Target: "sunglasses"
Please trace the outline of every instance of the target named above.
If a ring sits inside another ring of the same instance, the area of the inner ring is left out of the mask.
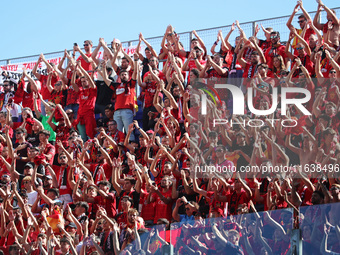
[[[269,38],[274,39],[279,37],[277,35],[273,35]]]
[[[66,156],[62,156],[64,157],[59,157],[59,159],[66,159]]]
[[[304,47],[297,47],[296,50],[300,50],[304,49]]]
[[[83,44],[84,47],[90,45],[88,44]]]
[[[329,72],[330,74],[334,73],[335,75],[336,71],[331,71]]]
[[[304,20],[299,20],[298,23],[300,24],[306,21]]]

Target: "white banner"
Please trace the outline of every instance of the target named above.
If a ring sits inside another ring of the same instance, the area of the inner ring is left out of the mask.
[[[32,75],[32,71],[36,63],[36,61],[34,62],[21,62],[13,64],[6,65],[0,66],[1,75],[0,76],[0,84],[2,84],[5,77],[4,72],[5,71],[13,78],[17,80],[21,79],[23,67],[24,68],[26,68],[28,73],[31,77],[35,78],[33,74]],[[59,57],[49,58],[44,57],[49,63],[54,63],[57,67],[60,62],[63,56],[63,52],[62,54],[61,52]],[[136,46],[131,46],[124,48],[123,49],[131,58],[136,51],[137,44]],[[38,66],[37,72],[43,74],[43,75],[47,75],[47,73],[46,66],[44,62],[40,62]],[[141,44],[140,49],[140,53],[144,55],[145,46]],[[97,56],[97,58],[102,59],[103,57],[103,51],[100,51]],[[38,61],[39,56],[35,57]],[[65,68],[65,64],[64,62],[64,66]]]
[[[27,73],[32,77],[34,77],[32,73],[32,69],[33,69],[36,63],[36,61],[34,62],[24,62],[0,66],[1,74],[0,78],[0,82],[1,84],[4,78],[5,78],[4,71],[6,71],[9,75],[11,77],[17,80],[21,79],[23,67],[27,69]],[[40,62],[38,66],[37,72],[42,74],[47,75],[46,66],[44,62]],[[53,63],[57,66],[61,60],[63,58],[61,57],[58,57],[54,58],[46,59],[48,63]],[[37,61],[39,57],[40,56],[37,56]]]

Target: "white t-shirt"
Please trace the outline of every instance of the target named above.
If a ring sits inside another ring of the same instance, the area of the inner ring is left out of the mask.
[[[37,198],[38,193],[37,191],[33,191],[29,193],[27,193],[28,199],[28,203],[29,205],[33,205]]]

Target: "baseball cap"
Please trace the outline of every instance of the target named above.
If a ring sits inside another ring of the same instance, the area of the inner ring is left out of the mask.
[[[70,222],[66,227],[74,228],[77,229],[77,227],[75,223],[74,222]]]

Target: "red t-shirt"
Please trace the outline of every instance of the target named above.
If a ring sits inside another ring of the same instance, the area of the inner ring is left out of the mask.
[[[113,218],[115,217],[117,213],[116,210],[116,198],[114,194],[112,193],[107,193],[108,197],[106,198],[101,197],[103,196],[98,196],[93,199],[95,199],[95,203],[101,206],[106,210],[108,217]]]
[[[110,88],[115,91],[116,97],[115,110],[124,109],[131,109],[133,112],[136,98],[135,85],[136,87],[136,80],[131,79],[126,83],[111,83]]]
[[[23,108],[27,107],[33,110],[34,108],[33,103],[34,101],[33,96],[33,92],[29,93],[24,90],[25,82],[22,78],[18,84],[18,87],[14,97],[14,102],[18,104],[22,103],[22,106]],[[38,110],[41,111],[41,106],[40,99],[37,99]]]
[[[144,106],[145,108],[152,107],[153,105],[153,101],[154,97],[157,87],[157,83],[154,81],[150,82],[146,82],[146,88],[144,88]]]
[[[259,46],[262,50],[264,53],[271,45],[271,41],[269,40],[270,41],[264,40],[259,40]]]
[[[50,99],[50,95],[51,97],[49,90],[48,90],[46,85],[47,83],[48,76],[44,75],[41,74],[39,80],[41,84],[41,94],[44,100]],[[58,75],[56,78],[53,74],[51,81],[51,84],[54,88],[54,85],[59,79]]]
[[[52,155],[51,159],[47,162],[50,164],[54,163],[53,162],[54,157],[55,153],[55,148],[52,144],[48,143],[47,143],[45,148],[43,152],[43,154]]]
[[[122,132],[118,130],[114,133],[112,133],[110,132],[109,134],[114,140],[116,143],[123,143],[125,139],[125,134]]]
[[[92,68],[91,63],[88,63],[84,60],[82,56],[79,56],[77,60],[78,61],[80,60],[81,61],[81,65],[84,69],[84,70],[88,71],[93,69]],[[87,57],[91,57],[92,53],[87,53],[85,54]]]
[[[271,69],[273,69],[273,60],[274,56],[279,55],[281,55],[283,58],[284,60],[286,57],[285,51],[285,47],[284,45],[280,45],[276,47],[273,47],[273,46],[267,49],[265,53],[265,57],[267,62],[268,67]]]
[[[327,89],[326,100],[334,103],[337,104],[339,99],[338,98],[336,91],[337,86],[339,88],[339,82],[336,80],[335,79],[332,83],[330,80],[331,79],[325,79],[325,81],[322,85],[322,87],[326,87]]]
[[[166,204],[161,200],[159,196],[157,196],[156,201],[156,210],[155,214],[154,223],[156,224],[158,219],[162,218],[166,218],[170,223],[172,216],[172,203]],[[160,191],[165,198],[171,198],[172,194],[172,192],[171,188],[166,192]]]
[[[224,202],[217,201],[215,198],[215,194],[214,193],[216,192],[212,191],[208,191],[207,193],[207,197],[209,202],[210,210],[210,212],[213,212],[214,210],[221,209],[224,211]]]
[[[101,166],[104,170],[105,175],[108,181],[111,178],[112,174],[112,167],[107,163],[103,163],[105,164],[91,164],[90,169],[89,169],[93,176],[95,184],[97,184],[104,179],[102,174],[100,170],[99,172],[99,166]]]
[[[148,204],[146,203],[149,193],[146,193],[148,192],[142,190],[141,193],[140,200],[140,204],[142,204],[142,207],[141,216],[145,221],[149,220],[153,220],[155,216],[155,207],[156,203],[154,202]],[[157,199],[157,195],[156,193],[152,193],[151,196],[153,198],[156,200]]]
[[[310,76],[315,74],[314,63],[311,61],[310,56],[306,55],[308,54],[306,52],[304,57],[300,57],[301,62],[304,67],[308,70]],[[293,75],[293,77],[298,77],[299,73],[299,69],[298,71],[297,69]],[[292,67],[296,64],[295,60]],[[300,56],[295,55],[295,59],[296,58]]]
[[[193,69],[198,69],[197,67],[194,59],[190,59],[188,64],[189,72]],[[206,61],[202,59],[202,60],[199,61],[199,63],[203,66],[207,65],[206,64]],[[188,84],[190,84],[190,74],[188,77]]]
[[[76,92],[73,87],[72,85],[68,87],[67,94],[66,105],[75,104],[79,104],[79,92]]]
[[[93,113],[94,111],[96,98],[97,96],[97,88],[88,88],[90,89],[79,88],[79,106],[78,115],[85,115],[89,112]]]
[[[55,131],[56,135],[56,141],[60,141],[64,142],[67,141],[70,135],[70,131],[71,129],[65,125],[61,126],[62,125],[57,125],[55,129],[52,130]],[[56,151],[58,151],[58,147],[56,143]]]

